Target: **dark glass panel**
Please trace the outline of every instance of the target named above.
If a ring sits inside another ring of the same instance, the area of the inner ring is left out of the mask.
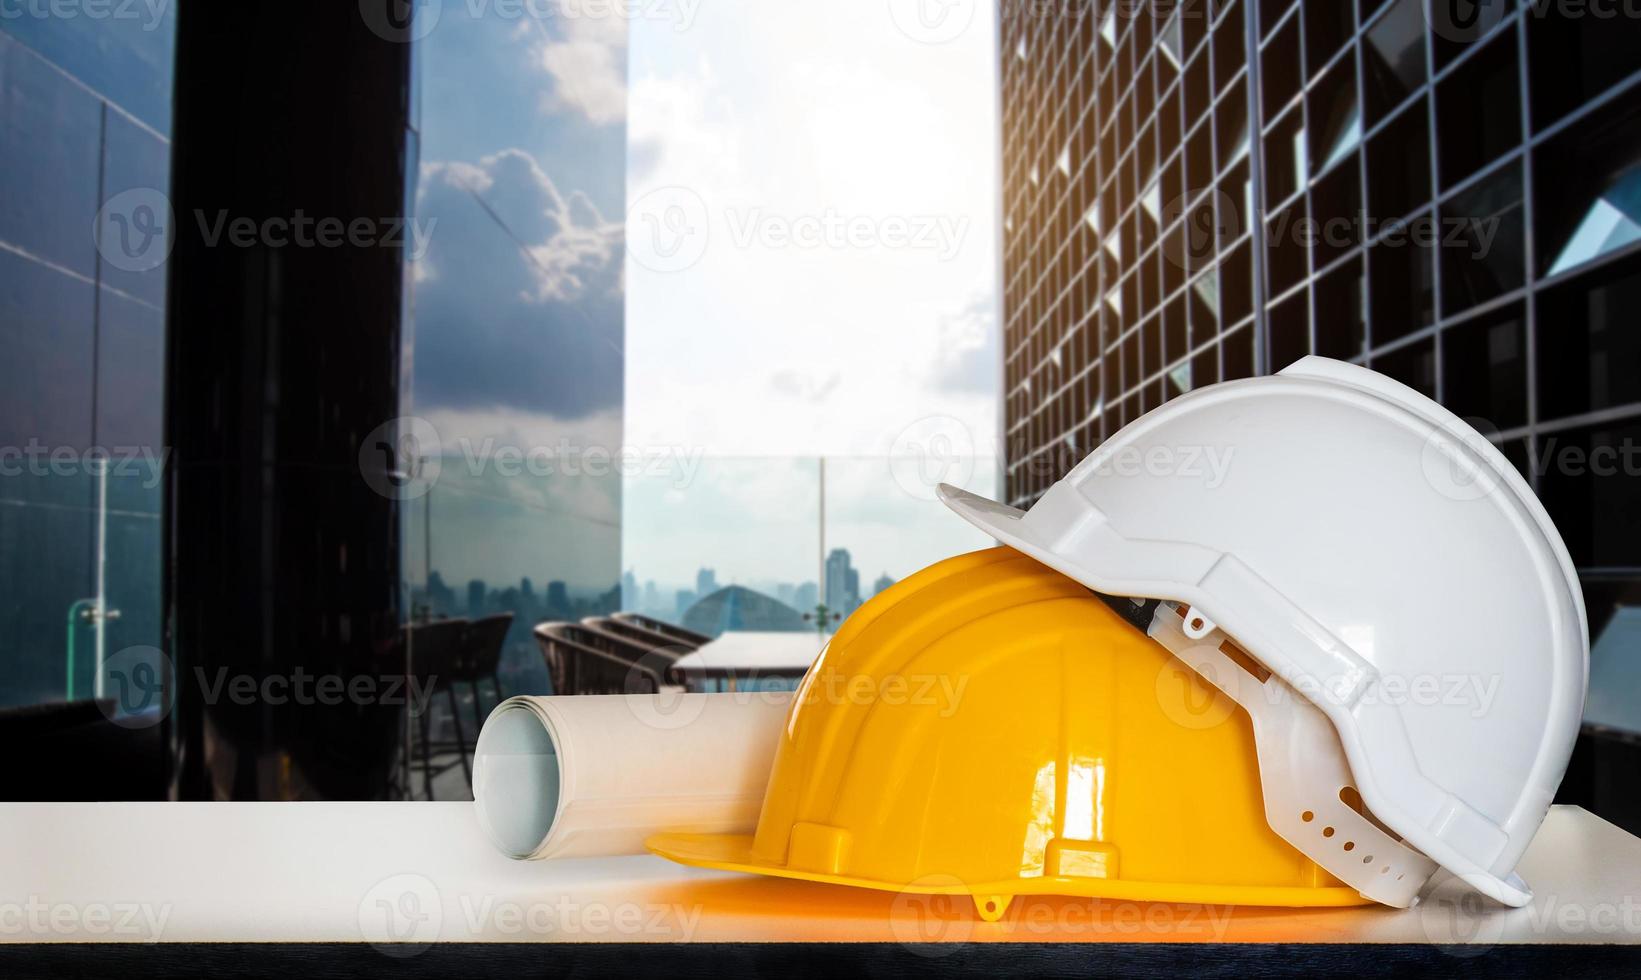
[[[1432,217],[1427,211],[1405,223],[1397,223],[1387,226],[1383,236],[1369,248],[1369,271],[1372,307],[1372,341],[1376,347],[1418,330],[1434,322],[1434,287],[1433,256],[1436,231]]]
[[[1438,164],[1442,188],[1451,187],[1521,144],[1520,84],[1517,39],[1514,31],[1502,32],[1437,86]]]
[[[1429,133],[1426,100],[1419,100],[1404,111],[1368,142],[1368,189],[1367,212],[1376,227],[1421,207],[1430,197]]]
[[[1636,316],[1641,307],[1641,256],[1615,266],[1594,271],[1538,295],[1535,341],[1538,366],[1539,417],[1542,421],[1641,402],[1641,330],[1636,329]]]
[[[1525,278],[1523,198],[1521,165],[1513,164],[1488,176],[1479,184],[1442,205],[1442,241],[1441,252],[1444,313],[1452,315],[1521,287]]]
[[[1497,430],[1514,428],[1527,423],[1527,353],[1523,309],[1518,305],[1480,317],[1441,331],[1444,404],[1460,417],[1485,419]]]
[[[1396,0],[1389,12],[1370,26],[1364,34],[1363,63],[1366,90],[1364,94],[1365,124],[1370,127],[1385,117],[1412,94],[1428,78],[1424,46],[1428,26],[1421,7],[1422,0]]]
[[[1428,396],[1434,397],[1436,391],[1435,378],[1435,351],[1434,338],[1428,338],[1372,358],[1371,368],[1403,383]]]

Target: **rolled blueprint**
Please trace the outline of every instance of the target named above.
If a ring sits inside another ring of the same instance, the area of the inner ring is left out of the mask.
[[[531,859],[644,853],[644,839],[658,832],[749,833],[755,829],[779,736],[792,696],[790,692],[513,697],[499,705],[485,721],[474,752],[473,785],[478,821],[495,844],[512,858]]]

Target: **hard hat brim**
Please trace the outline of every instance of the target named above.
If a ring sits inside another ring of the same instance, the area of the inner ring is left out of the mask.
[[[1346,907],[1374,904],[1350,887],[1298,887],[1155,882],[1106,878],[1049,876],[982,882],[964,882],[951,875],[929,875],[911,884],[807,871],[761,860],[754,855],[751,835],[715,835],[671,833],[651,836],[645,846],[660,857],[688,866],[866,888],[897,893],[965,895],[978,898],[988,896],[1057,895],[1126,901],[1147,901],[1188,904],[1288,907]]]

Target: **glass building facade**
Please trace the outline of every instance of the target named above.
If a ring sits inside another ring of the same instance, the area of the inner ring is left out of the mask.
[[[1370,366],[1433,396],[1494,440],[1544,500],[1586,582],[1599,689],[1607,625],[1628,623],[1641,570],[1641,144],[1641,17],[1624,4],[1449,3],[1444,0],[1201,0],[1197,2],[1003,3],[1000,31],[1004,240],[1007,499],[1026,507],[1097,444],[1145,412],[1203,384],[1273,372],[1311,352]],[[1634,659],[1634,646],[1605,659]]]
[[[382,362],[397,366],[398,417],[344,417],[327,401],[334,432],[410,429],[434,434],[408,491],[376,489],[363,453],[340,469],[345,491],[368,490],[397,500],[401,560],[376,553],[340,566],[355,584],[388,567],[396,583],[369,583],[371,602],[398,610],[412,623],[514,614],[498,674],[504,693],[545,693],[551,688],[530,628],[538,622],[615,611],[620,599],[621,474],[612,466],[623,437],[626,20],[444,3],[418,5],[415,20],[400,23],[390,1],[349,5],[332,31],[312,17],[278,22],[298,35],[304,24],[367,59],[378,41],[404,46],[412,63],[402,150],[408,182],[404,202],[352,214],[368,184],[278,188],[235,197],[218,187],[236,218],[267,207],[276,219],[372,220],[383,248],[342,249],[228,236],[204,255],[285,268],[311,299],[331,257],[404,250],[405,304],[415,315],[372,341],[355,374],[307,378],[318,399],[268,398],[266,433],[295,433],[325,390],[363,390]],[[167,320],[207,286],[179,270],[185,242],[224,215],[186,206],[174,181],[190,148],[232,145],[241,116],[189,130],[183,108],[225,49],[281,59],[267,38],[215,36],[173,5],[12,4],[0,11],[0,348],[0,694],[0,730],[40,736],[74,760],[107,761],[129,743],[145,764],[142,787],[100,784],[88,791],[126,799],[163,791],[158,774],[179,685],[224,664],[172,646],[165,632],[167,480],[176,476],[176,442],[167,435]],[[281,610],[280,620],[332,631],[339,650],[365,634],[338,596]],[[281,500],[344,531],[354,517],[307,481],[267,482],[297,488]],[[363,338],[346,305],[380,284],[355,279],[324,315],[299,325]],[[273,795],[371,795],[368,780],[303,789],[300,760]],[[258,558],[225,532],[219,579],[245,582]],[[297,643],[236,672],[260,676],[313,667]],[[41,768],[15,778],[6,791],[24,798],[57,790],[46,778],[59,756],[40,750]],[[304,546],[272,510],[257,517],[270,542]],[[277,76],[264,73],[241,97],[290,97]],[[281,581],[318,580],[310,567],[276,569]],[[293,727],[315,730],[317,713],[290,712]],[[179,342],[174,328],[170,346],[208,354],[209,341]],[[250,338],[251,327],[224,314],[226,330]],[[317,139],[332,131],[317,125],[293,136]],[[440,699],[433,734],[451,717]],[[361,124],[352,145],[369,142]]]
[[[168,188],[175,14],[169,5],[103,17],[59,16],[24,4],[0,19],[0,345],[7,353],[0,361],[0,709],[104,695],[96,664],[118,655],[145,661],[161,642],[160,582],[162,421],[166,281],[163,267],[142,260],[157,224],[120,226],[109,203]]]

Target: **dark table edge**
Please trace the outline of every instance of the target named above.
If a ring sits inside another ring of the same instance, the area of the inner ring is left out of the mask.
[[[1518,944],[1443,946],[1424,944],[1048,943],[999,942],[919,945],[859,943],[706,943],[684,944],[569,943],[480,943],[398,947],[332,943],[0,944],[0,976],[23,978],[84,975],[226,977],[279,974],[310,980],[333,977],[541,977],[650,974],[718,979],[727,976],[833,977],[843,971],[870,976],[930,975],[985,978],[1008,974],[1079,977],[1129,976],[1212,977],[1344,975],[1352,978],[1421,975],[1507,977],[1641,977],[1641,946]]]

